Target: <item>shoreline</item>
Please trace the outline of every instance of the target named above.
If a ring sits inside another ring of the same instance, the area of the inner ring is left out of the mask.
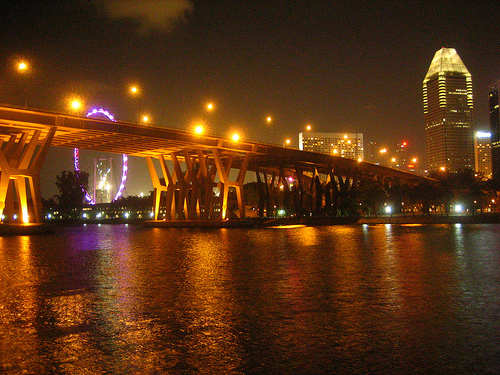
[[[261,228],[311,226],[363,225],[382,225],[386,224],[409,225],[469,224],[500,224],[500,212],[478,214],[444,215],[390,216],[368,217],[309,218],[257,218],[222,220],[162,220],[156,221],[146,220],[142,221],[108,220],[102,222],[94,221],[67,221],[33,224],[24,224],[6,223],[0,224],[0,236],[21,235],[54,234],[58,226],[78,226],[86,224],[128,224],[150,228],[253,228],[257,229]]]
[[[494,213],[471,214],[453,215],[432,215],[428,216],[424,215],[410,216],[391,216],[369,217],[362,217],[358,220],[357,224],[366,224],[370,225],[381,224],[420,224],[424,225],[426,224],[430,225],[435,224],[455,224],[459,223],[464,224],[500,224],[500,213],[496,212]]]

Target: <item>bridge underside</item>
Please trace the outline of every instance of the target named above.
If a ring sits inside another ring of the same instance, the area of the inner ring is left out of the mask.
[[[40,170],[49,146],[76,148],[145,157],[156,194],[154,210],[156,220],[226,220],[233,211],[238,218],[245,218],[244,182],[249,171],[255,173],[259,196],[258,211],[261,216],[275,216],[281,210],[287,214],[299,215],[349,213],[348,205],[353,189],[360,179],[381,179],[412,183],[423,179],[419,176],[355,160],[260,143],[243,141],[235,142],[219,137],[194,135],[180,130],[144,126],[34,111],[0,107],[0,218],[6,205],[12,205],[16,195],[23,222],[39,222],[41,212],[40,189]],[[28,200],[32,202],[33,216],[28,218]]]
[[[352,166],[304,164],[285,157],[280,158],[278,163],[264,162],[268,158],[248,153],[238,153],[216,148],[208,149],[190,148],[182,151],[158,156],[158,158],[146,157],[155,192],[155,220],[223,220],[231,218],[246,218],[246,212],[249,207],[245,207],[244,190],[244,180],[254,177],[258,196],[257,211],[259,217],[298,216],[335,216],[352,214],[354,208],[349,205],[353,197],[353,189],[357,184],[360,173],[359,168]],[[249,171],[254,172],[253,176],[248,176]]]

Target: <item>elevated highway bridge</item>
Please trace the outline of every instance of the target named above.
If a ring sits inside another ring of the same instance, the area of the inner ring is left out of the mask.
[[[332,204],[336,197],[348,194],[361,179],[383,179],[393,182],[413,184],[425,178],[410,173],[356,160],[244,140],[234,141],[217,136],[193,134],[182,130],[160,127],[148,126],[32,110],[0,106],[0,218],[6,205],[17,197],[23,222],[41,222],[40,172],[49,146],[84,149],[142,157],[146,159],[155,192],[155,220],[159,220],[160,202],[164,202],[166,220],[224,220],[228,218],[228,195],[231,188],[235,191],[237,199],[236,211],[240,219],[245,217],[243,185],[248,172],[254,172],[259,188],[262,207],[269,214],[280,198],[279,194],[286,195],[288,204],[298,214],[307,214],[321,206]],[[214,211],[214,190],[217,186],[220,192],[220,210]],[[28,197],[33,201],[33,215],[28,216]]]

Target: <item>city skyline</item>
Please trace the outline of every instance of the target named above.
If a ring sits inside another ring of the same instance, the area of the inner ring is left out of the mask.
[[[434,51],[444,46],[455,48],[471,71],[474,82],[475,124],[478,128],[488,126],[488,86],[499,79],[500,58],[490,44],[499,31],[493,16],[500,7],[454,2],[451,9],[446,2],[379,3],[368,1],[340,4],[332,8],[328,2],[301,3],[218,1],[207,3],[195,1],[158,2],[157,9],[151,9],[138,0],[139,10],[126,8],[129,2],[72,2],[60,3],[35,1],[11,7],[2,12],[3,29],[0,102],[18,105],[28,104],[41,109],[64,109],[66,96],[74,92],[88,95],[89,104],[107,108],[120,120],[137,121],[139,109],[149,110],[154,125],[186,129],[193,120],[202,117],[212,126],[211,133],[221,133],[232,127],[244,128],[244,137],[258,141],[281,143],[286,138],[293,139],[297,148],[298,134],[310,123],[317,132],[362,132],[366,140],[393,145],[405,139],[422,154],[423,125],[421,83]],[[54,176],[64,169],[71,169],[71,150],[51,150],[50,157],[58,161],[46,175]],[[12,61],[22,56],[32,63],[33,70],[23,83],[12,71]],[[132,159],[128,194],[138,194],[142,187],[133,185],[135,164]],[[141,88],[140,96],[133,98],[125,92],[132,82]],[[215,110],[209,114],[203,110],[208,101],[215,103]],[[150,185],[147,177],[135,176],[136,180],[143,180]],[[272,116],[272,126],[265,122],[266,116]],[[175,22],[159,24],[167,19]]]

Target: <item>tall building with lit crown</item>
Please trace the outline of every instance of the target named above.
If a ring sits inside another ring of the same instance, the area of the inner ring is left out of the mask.
[[[111,158],[100,158],[98,159],[94,159],[94,199],[95,203],[111,203],[112,199],[112,191],[113,159]]]
[[[489,98],[490,122],[491,131],[492,163],[492,167],[493,179],[500,181],[500,102],[499,98],[500,82],[491,87]]]
[[[442,48],[436,52],[423,82],[423,92],[427,170],[433,171],[445,168],[451,172],[456,172],[467,168],[474,169],[474,132],[472,120],[473,100],[471,75],[457,53],[454,48]]]
[[[359,160],[364,160],[363,133],[337,133],[301,132],[299,135],[299,149],[306,151],[310,151]]]
[[[481,132],[479,131],[475,133],[474,141],[475,155],[475,171],[481,174],[483,178],[488,179],[492,178],[492,162],[491,133],[487,132]]]

